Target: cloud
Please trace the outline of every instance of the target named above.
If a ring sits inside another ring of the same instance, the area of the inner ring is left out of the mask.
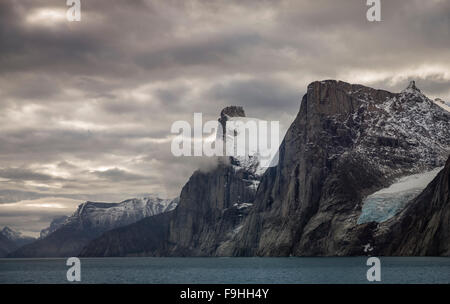
[[[62,198],[47,197],[33,200],[23,200],[18,202],[5,204],[0,204],[0,220],[1,226],[8,226],[21,231],[29,235],[38,236],[40,231],[44,228],[46,228],[53,218],[64,215],[71,215],[81,202],[77,200]]]
[[[131,173],[121,169],[117,168],[112,168],[114,169],[110,169],[102,171],[92,171],[91,173],[96,176],[100,178],[105,179],[112,182],[123,182],[134,181],[144,179],[150,179],[147,177],[142,175]]]
[[[224,100],[226,104],[236,104],[243,105],[245,109],[257,109],[262,108],[267,111],[269,109],[283,111],[288,111],[296,107],[299,103],[300,89],[290,86],[289,84],[277,79],[247,79],[245,80],[235,80],[224,84],[220,83],[214,86],[206,93],[206,97],[220,100]]]
[[[1,169],[0,167],[0,177],[8,179],[17,180],[21,180],[26,181],[30,180],[39,181],[48,181],[52,179],[52,176],[45,174],[40,173],[24,168],[7,168]]]

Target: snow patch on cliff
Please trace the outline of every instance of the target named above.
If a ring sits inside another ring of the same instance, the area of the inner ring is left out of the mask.
[[[359,224],[373,221],[378,222],[383,222],[392,217],[400,211],[413,199],[422,192],[425,188],[437,175],[443,167],[442,167],[426,172],[407,176],[400,179],[389,187],[382,189],[370,195],[364,200],[361,214],[357,222]]]

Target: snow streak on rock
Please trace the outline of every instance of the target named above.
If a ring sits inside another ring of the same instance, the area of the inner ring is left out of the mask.
[[[358,224],[374,221],[377,222],[383,222],[392,217],[400,211],[426,187],[440,171],[444,167],[441,167],[424,173],[416,174],[404,177],[400,179],[395,183],[388,187],[380,190],[368,196],[363,202],[363,206],[361,214],[358,220]]]

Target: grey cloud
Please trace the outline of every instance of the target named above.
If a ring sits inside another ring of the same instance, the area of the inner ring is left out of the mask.
[[[300,90],[292,87],[278,80],[264,79],[253,79],[251,80],[237,80],[230,83],[222,84],[218,84],[214,86],[206,93],[206,97],[216,99],[225,100],[227,104],[235,104],[244,105],[244,108],[253,109],[263,108],[268,109],[288,110],[289,111],[297,107],[300,97]]]
[[[65,161],[61,161],[56,165],[60,168],[67,169],[74,169],[78,168],[77,166],[69,162]]]
[[[49,175],[36,172],[26,168],[0,168],[0,177],[16,180],[24,180],[45,181],[49,181],[53,179],[53,177]]]
[[[128,172],[124,170],[117,168],[112,168],[114,169],[110,169],[103,171],[96,171],[90,172],[94,175],[100,178],[101,178],[114,182],[134,181],[139,180],[146,179],[148,180],[149,178],[145,176]]]
[[[183,99],[183,95],[185,95],[189,89],[185,86],[178,86],[172,89],[158,89],[155,93],[156,97],[157,97],[165,104],[163,105],[171,104],[179,102]]]
[[[235,33],[232,35],[221,35],[200,39],[197,41],[183,41],[179,45],[175,45],[153,52],[143,54],[136,57],[136,63],[140,66],[150,69],[158,69],[184,66],[191,65],[219,65],[228,64],[238,58],[240,51],[245,51],[248,46],[253,47],[263,41],[259,35],[250,33],[246,34]]]
[[[441,73],[439,74],[432,74],[425,76],[416,75],[415,77],[411,76],[404,78],[397,79],[396,77],[391,77],[385,78],[381,80],[372,82],[367,84],[377,88],[381,88],[389,90],[393,92],[399,92],[405,88],[410,81],[414,80],[419,89],[430,97],[435,96],[450,96],[450,81]]]

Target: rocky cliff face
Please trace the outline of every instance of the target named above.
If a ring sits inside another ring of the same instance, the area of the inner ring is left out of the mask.
[[[219,247],[226,247],[228,243],[239,230],[242,221],[251,209],[260,177],[257,173],[261,171],[255,158],[246,158],[222,157],[217,159],[217,165],[209,171],[195,171],[182,189],[179,203],[176,209],[166,217],[152,217],[121,229],[114,230],[91,242],[82,252],[82,256],[106,256],[143,254],[157,256],[165,255],[174,256],[208,256],[215,255]],[[235,132],[226,128],[226,122],[230,119],[246,116],[242,107],[233,107],[223,109],[219,121],[223,126],[224,134],[218,134],[218,139],[225,139],[228,131]],[[138,226],[155,226],[157,221],[159,234],[152,234],[152,240],[161,245],[156,249],[148,244],[148,238],[141,233],[146,229],[137,229]],[[121,246],[118,250],[113,244],[129,243],[130,239],[136,240],[136,244],[130,245],[132,249],[128,250]],[[144,251],[137,253],[135,248],[139,248]]]
[[[176,206],[178,199],[172,200],[153,197],[148,198],[130,199],[117,204],[113,203],[86,202],[80,205],[73,215],[65,219],[62,223],[58,221],[57,225],[44,230],[46,236],[9,254],[10,257],[45,257],[76,256],[80,251],[88,242],[109,230],[134,223],[146,217],[173,210]]]
[[[39,239],[42,239],[46,237],[58,229],[63,226],[69,217],[67,216],[62,216],[53,219],[49,226],[41,230]]]
[[[180,202],[170,221],[169,233],[170,255],[183,256],[205,256],[214,255],[217,248],[232,237],[239,225],[242,219],[247,213],[252,204],[256,190],[253,183],[256,177],[244,169],[237,169],[230,164],[220,163],[212,172],[195,172],[181,191]]]
[[[348,255],[361,254],[362,243],[365,239],[365,233],[373,228],[374,222],[358,226],[357,219],[361,211],[361,200],[369,194],[392,183],[398,177],[442,166],[447,158],[450,144],[450,114],[437,106],[420,92],[413,83],[399,94],[336,81],[323,81],[310,84],[307,93],[303,98],[299,114],[289,129],[281,146],[278,166],[267,171],[262,180],[256,196],[254,208],[244,222],[243,227],[226,254],[241,255],[281,256],[296,255]]]

